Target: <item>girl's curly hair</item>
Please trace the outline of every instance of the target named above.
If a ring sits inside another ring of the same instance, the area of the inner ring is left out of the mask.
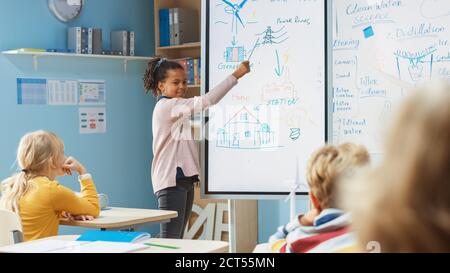
[[[175,70],[180,69],[184,70],[182,66],[177,62],[165,59],[166,58],[156,57],[149,61],[144,76],[144,87],[147,93],[151,92],[156,97],[161,95],[160,91],[158,87],[159,82],[166,80],[168,70]]]

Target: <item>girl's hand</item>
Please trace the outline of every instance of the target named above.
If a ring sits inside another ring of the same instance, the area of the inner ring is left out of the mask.
[[[67,173],[71,175],[71,171],[75,171],[80,175],[82,175],[86,173],[86,170],[84,166],[74,158],[72,157],[68,157],[63,164],[63,168],[66,172]]]
[[[68,219],[70,221],[90,221],[96,219],[92,216],[88,215],[77,215],[75,216],[67,212],[62,212],[61,215],[64,218]]]
[[[250,65],[249,61],[245,61],[241,63],[238,68],[234,71],[232,75],[237,79],[243,78],[242,77],[245,75],[250,72]]]
[[[312,226],[314,225],[314,221],[316,217],[320,214],[318,210],[316,209],[312,209],[314,210],[311,210],[300,218],[299,220],[301,225],[306,226]]]
[[[61,213],[61,217],[64,218],[68,219],[69,221],[73,221],[74,219],[74,217],[69,213],[64,211]]]
[[[77,221],[91,221],[95,219],[93,216],[87,215],[76,215],[78,216],[74,216],[73,219]]]

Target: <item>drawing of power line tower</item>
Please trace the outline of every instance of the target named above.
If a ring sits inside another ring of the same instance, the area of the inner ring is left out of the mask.
[[[245,107],[244,107],[234,115],[224,126],[217,131],[217,137],[216,146],[219,147],[231,149],[260,149],[277,147],[275,139],[275,133],[267,123],[263,123],[257,118]]]
[[[255,35],[259,37],[260,40],[262,40],[260,44],[265,45],[280,44],[289,39],[289,36],[285,36],[287,35],[287,31],[284,30],[286,26],[284,26],[278,30],[273,30],[271,26],[268,26],[265,31],[264,31]]]

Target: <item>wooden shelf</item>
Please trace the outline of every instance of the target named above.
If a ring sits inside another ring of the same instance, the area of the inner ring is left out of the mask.
[[[201,25],[201,6],[202,0],[154,0],[154,17],[155,35],[154,39],[155,43],[155,55],[165,57],[171,59],[179,59],[188,57],[191,58],[199,58],[201,55],[200,47],[201,49],[201,42],[196,42],[173,46],[160,46],[159,19],[159,9],[176,8],[186,8],[198,11],[198,19],[197,17],[199,28]]]
[[[201,58],[201,42],[196,42],[181,44],[183,45],[165,46],[161,47],[160,44],[159,21],[159,9],[178,8],[185,8],[198,11],[198,25],[201,26],[201,6],[202,0],[154,0],[154,20],[155,32],[154,30],[155,52],[156,55],[170,59],[197,58]],[[185,95],[186,99],[202,95],[201,94],[201,85],[189,85]],[[202,127],[197,125],[202,123],[196,120],[195,122],[192,122],[193,127],[198,128]]]
[[[175,50],[191,48],[196,48],[200,49],[201,45],[200,41],[195,43],[189,43],[181,45],[173,46],[157,47],[157,50]]]
[[[149,61],[154,57],[134,56],[129,56],[107,55],[84,54],[64,53],[42,52],[25,52],[14,50],[9,50],[11,51],[6,51],[0,52],[4,55],[9,56],[28,56],[32,57],[35,71],[39,70],[38,69],[38,58],[48,57],[53,58],[53,57],[66,58],[92,58],[101,59],[118,60],[123,61],[124,68],[124,72],[127,72],[127,66],[129,61]]]

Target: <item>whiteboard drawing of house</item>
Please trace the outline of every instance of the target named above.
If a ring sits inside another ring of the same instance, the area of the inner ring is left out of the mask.
[[[216,146],[231,149],[258,149],[274,147],[276,146],[275,138],[275,134],[267,123],[262,123],[244,106],[240,111],[235,114],[224,126],[217,131],[217,139]]]

